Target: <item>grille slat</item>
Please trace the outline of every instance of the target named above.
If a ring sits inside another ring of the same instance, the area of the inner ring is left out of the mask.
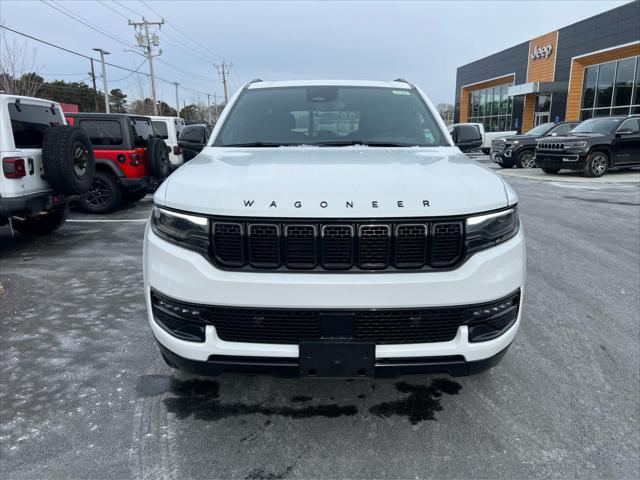
[[[353,263],[353,250],[354,230],[352,225],[326,225],[322,227],[321,238],[321,243],[322,265],[328,269],[347,269],[352,267]]]
[[[451,222],[449,223],[436,223],[432,225],[431,240],[431,246],[430,265],[437,267],[446,267],[455,264],[460,258],[464,241],[462,223],[460,222]]]
[[[389,263],[389,254],[391,234],[389,225],[361,225],[359,228],[359,264],[361,268],[368,269],[379,269],[387,267]]]
[[[464,256],[464,227],[462,221],[429,221],[419,222],[364,221],[358,220],[342,222],[316,220],[307,223],[298,221],[251,221],[240,219],[229,221],[213,221],[212,226],[212,258],[214,262],[226,268],[315,271],[320,270],[359,270],[364,271],[398,269],[403,270],[441,269],[454,267]]]
[[[293,224],[285,226],[285,251],[286,265],[290,268],[298,268],[307,269],[315,267],[317,258],[316,247],[317,229],[315,225],[302,225]]]
[[[250,224],[248,229],[249,249],[249,263],[256,268],[277,268],[280,264],[280,256],[279,229],[278,225],[270,224]]]
[[[213,236],[214,258],[224,266],[237,267],[244,265],[244,252],[243,225],[239,223],[215,223],[212,228]]]

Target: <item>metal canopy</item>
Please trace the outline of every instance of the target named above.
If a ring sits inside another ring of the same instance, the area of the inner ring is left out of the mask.
[[[558,81],[556,82],[531,82],[517,85],[509,86],[507,94],[510,96],[514,96],[530,94],[550,94],[560,92],[567,92],[568,82],[564,81]]]

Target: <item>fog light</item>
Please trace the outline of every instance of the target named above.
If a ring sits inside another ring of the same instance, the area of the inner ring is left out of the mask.
[[[183,340],[199,342],[204,342],[205,338],[205,329],[206,325],[204,311],[191,305],[161,297],[155,293],[151,295],[153,316],[156,323],[169,333],[174,336]]]
[[[470,309],[465,312],[465,318],[469,333],[468,337],[470,342],[477,342],[490,340],[499,336],[511,327],[516,320],[518,315],[520,292],[518,291],[506,298],[490,304],[483,305]]]

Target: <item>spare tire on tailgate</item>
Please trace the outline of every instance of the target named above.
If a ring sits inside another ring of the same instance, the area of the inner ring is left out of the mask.
[[[167,177],[170,173],[169,149],[163,139],[157,137],[149,138],[147,153],[147,164],[149,172],[152,176],[159,180],[162,180]]]
[[[83,194],[89,191],[95,174],[95,162],[93,149],[88,135],[80,128],[63,125],[48,128],[44,134],[42,153],[42,159],[45,178],[56,193],[74,195]]]

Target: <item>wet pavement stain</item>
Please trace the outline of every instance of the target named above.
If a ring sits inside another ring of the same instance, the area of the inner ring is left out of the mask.
[[[288,473],[292,470],[293,466],[288,466],[284,471],[276,473],[268,473],[261,469],[253,469],[245,476],[245,480],[277,480],[284,479]]]
[[[204,396],[217,398],[219,393],[219,385],[217,381],[211,380],[194,379],[186,380],[179,380],[174,377],[163,375],[147,375],[140,377],[137,387],[137,392],[139,397],[148,397],[155,396],[171,392],[183,396]]]
[[[311,401],[313,398],[309,396],[299,395],[298,396],[294,396],[290,398],[290,401],[294,403],[299,403]]]
[[[462,387],[460,384],[443,378],[434,380],[429,386],[421,385],[414,385],[403,382],[395,384],[397,390],[403,393],[410,393],[406,398],[399,400],[381,403],[370,408],[370,413],[380,417],[399,416],[406,416],[413,425],[425,420],[436,420],[434,414],[443,409],[440,399],[443,393],[450,395],[457,395]]]
[[[158,375],[148,375],[140,378],[137,389],[139,397],[148,397],[167,394],[163,402],[169,412],[174,414],[180,419],[191,417],[198,420],[211,421],[217,421],[227,418],[255,414],[259,414],[267,416],[280,416],[298,419],[316,417],[334,418],[355,415],[358,411],[355,405],[324,404],[301,407],[277,406],[266,406],[261,403],[243,403],[238,401],[226,403],[219,400],[219,385],[217,381],[195,379],[183,381],[170,376]]]

